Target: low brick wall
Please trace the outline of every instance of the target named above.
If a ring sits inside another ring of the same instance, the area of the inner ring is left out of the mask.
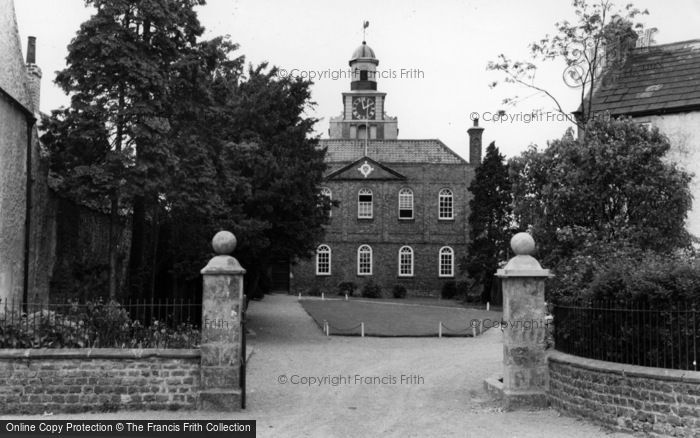
[[[616,429],[626,431],[643,432],[650,436],[667,437],[700,437],[700,372],[643,367],[582,358],[552,351],[549,357],[549,386],[548,397],[552,406],[563,413],[593,420]]]
[[[62,413],[93,412],[103,412],[120,410],[165,409],[186,409],[195,410],[200,378],[200,350],[114,349],[45,349],[11,350],[0,350],[0,414],[38,414],[46,412]]]

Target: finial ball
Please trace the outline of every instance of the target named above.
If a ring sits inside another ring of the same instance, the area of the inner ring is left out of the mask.
[[[226,231],[220,231],[212,238],[212,247],[217,255],[225,255],[233,253],[235,249],[237,244],[237,240],[233,233]]]
[[[529,233],[521,232],[514,235],[511,240],[510,244],[513,251],[516,255],[532,255],[535,250],[535,241]]]

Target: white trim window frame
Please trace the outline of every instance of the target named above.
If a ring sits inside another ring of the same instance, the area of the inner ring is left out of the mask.
[[[452,190],[448,188],[444,188],[439,191],[438,200],[438,220],[454,220],[454,195]]]
[[[450,278],[454,277],[454,251],[450,246],[445,246],[439,249],[438,266],[438,273],[440,278]]]
[[[363,188],[359,190],[358,195],[358,208],[357,215],[358,219],[373,219],[373,194],[371,190]]]
[[[373,259],[373,255],[371,246],[365,244],[358,247],[357,254],[357,276],[368,276],[372,275]]]
[[[404,246],[399,249],[398,256],[398,277],[413,277],[414,273],[414,253],[413,249],[409,246]]]
[[[316,256],[316,276],[330,276],[331,272],[332,252],[330,246],[325,244],[322,244],[317,247]]]
[[[409,220],[414,219],[414,198],[413,191],[408,188],[402,188],[398,194],[398,216],[399,220]]]

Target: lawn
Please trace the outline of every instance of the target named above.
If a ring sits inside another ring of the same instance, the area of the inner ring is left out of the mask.
[[[478,336],[483,330],[482,325],[489,325],[489,321],[501,321],[501,312],[453,307],[422,305],[410,305],[386,302],[304,299],[299,302],[322,330],[325,320],[330,325],[330,335],[360,335],[360,323],[364,322],[365,336],[404,337],[438,336],[439,326],[442,322],[442,336],[472,336],[472,321],[477,320],[479,324],[475,323]],[[480,323],[486,320],[486,324]]]

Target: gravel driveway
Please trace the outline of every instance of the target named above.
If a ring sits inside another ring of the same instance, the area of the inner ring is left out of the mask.
[[[476,338],[385,338],[325,337],[293,296],[272,295],[259,302],[251,302],[249,309],[249,327],[256,333],[248,338],[253,351],[248,367],[248,408],[237,415],[205,412],[126,412],[52,416],[51,419],[222,419],[257,419],[257,437],[459,437],[463,438],[590,437],[631,437],[623,434],[613,434],[585,422],[559,415],[553,411],[503,413],[486,396],[482,388],[483,379],[495,373],[501,367],[502,349],[500,330],[490,330]],[[313,378],[320,379],[320,384],[301,384]],[[43,418],[38,415],[21,418]]]

